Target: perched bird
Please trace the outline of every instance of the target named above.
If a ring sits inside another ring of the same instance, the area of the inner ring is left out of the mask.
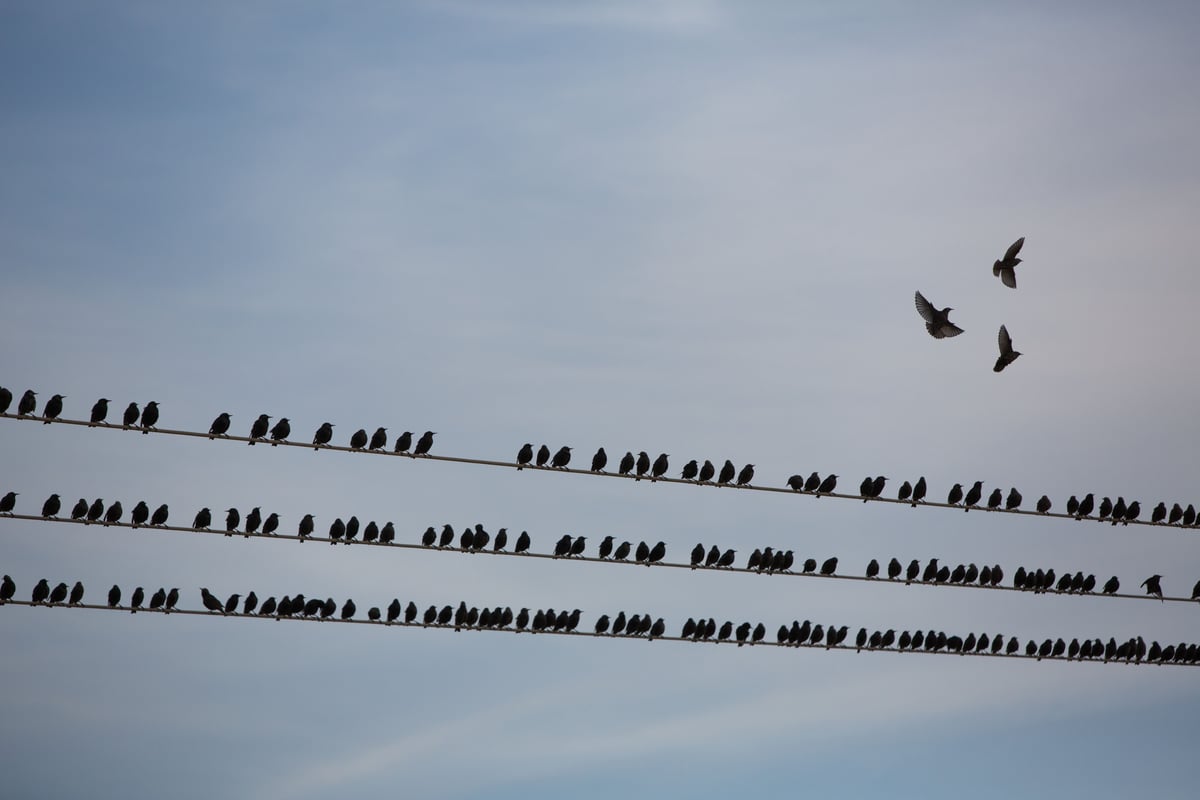
[[[1112,513],[1114,505],[1109,497],[1105,496],[1100,503],[1097,512],[1097,517],[1102,520],[1110,516]]]
[[[735,477],[736,469],[731,461],[727,459],[721,469],[717,479],[718,484],[727,484]]]
[[[833,493],[836,488],[838,475],[834,474],[830,474],[824,478],[816,488],[815,492],[817,495]],[[806,490],[808,484],[806,482]]]
[[[429,453],[433,443],[433,438],[436,432],[430,431],[426,431],[418,440],[413,451],[414,455],[425,455]]]
[[[250,535],[257,532],[262,523],[261,511],[259,507],[255,507],[245,516],[245,525],[244,530],[245,534]]]
[[[594,455],[592,460],[591,471],[596,472],[601,472],[607,464],[608,457],[603,447],[600,447]]]
[[[727,549],[721,556],[717,563],[717,566],[722,567],[729,567],[733,566],[736,555],[736,550],[732,549]]]
[[[667,472],[669,465],[668,461],[669,455],[664,453],[656,457],[651,470],[652,480],[656,480]]]
[[[123,427],[128,428],[135,425],[140,415],[140,411],[136,402],[131,402],[127,407],[123,413],[123,418],[122,423]]]
[[[964,493],[963,488],[961,483],[955,483],[948,494],[947,503],[950,505],[956,505],[962,501]]]
[[[898,490],[897,499],[901,501],[905,501],[909,499],[912,493],[912,486],[909,481],[905,480]]]
[[[1111,519],[1111,524],[1114,526],[1124,519],[1125,515],[1128,509],[1122,496],[1118,496],[1116,503],[1112,506]]]
[[[647,563],[656,563],[660,561],[665,557],[666,551],[666,546],[664,542],[660,541],[650,549],[647,560]]]
[[[800,492],[804,490],[805,479],[802,475],[796,474],[791,476],[790,476],[786,484],[790,488],[794,491]]]
[[[964,501],[965,510],[968,511],[971,506],[977,506],[982,496],[982,481],[976,481],[967,492]]]
[[[872,558],[869,563],[866,570],[866,578],[878,578],[880,570],[880,566],[877,559]]]
[[[1189,503],[1189,504],[1185,509],[1181,521],[1184,526],[1191,527],[1196,521],[1197,517],[1197,513],[1193,505]]]
[[[920,569],[920,565],[918,559],[913,559],[906,569],[905,575],[906,585],[910,584],[918,576]]]
[[[564,534],[557,542],[553,553],[555,557],[561,557],[568,556],[570,553],[572,545],[572,537],[568,534]]]
[[[632,546],[629,541],[623,541],[616,549],[613,554],[613,560],[621,561],[625,560],[629,557]],[[640,547],[645,547],[644,542]]]
[[[611,555],[614,544],[614,537],[608,534],[600,543],[598,551],[599,558],[606,559]]]
[[[915,507],[917,503],[923,501],[927,491],[927,485],[925,477],[921,476],[913,487],[911,500],[912,500],[911,506]]]
[[[207,508],[202,508],[195,516],[192,527],[196,529],[206,530],[210,528],[211,524],[211,511]]]
[[[227,536],[231,536],[238,528],[241,519],[239,511],[235,508],[228,508],[225,525],[225,532]]]
[[[366,430],[361,428],[353,433],[350,440],[349,445],[351,449],[360,450],[366,447],[368,443],[368,436]]]
[[[1128,526],[1128,522],[1136,520],[1140,514],[1140,502],[1135,500],[1128,505],[1124,515],[1123,516],[1123,524]]]
[[[0,513],[11,513],[15,507],[16,498],[20,493],[10,491],[1,497],[0,498]]]
[[[555,453],[551,462],[551,466],[555,468],[565,468],[569,464],[571,456],[571,447],[563,446]]]
[[[544,467],[549,463],[551,455],[549,448],[544,444],[539,447],[536,456],[535,466]]]
[[[169,509],[167,504],[162,504],[158,507],[157,507],[151,516],[150,523],[153,526],[162,526],[166,524],[169,514]]]
[[[987,503],[987,509],[992,510],[999,508],[1003,500],[1003,492],[997,487],[990,493]]]
[[[387,439],[387,429],[383,427],[378,427],[371,437],[368,446],[368,450],[381,450],[386,447]]]
[[[1142,582],[1141,586],[1145,587],[1147,595],[1157,596],[1163,602],[1163,593],[1160,582],[1163,575],[1155,574]]]
[[[505,550],[507,543],[508,537],[506,528],[500,528],[496,534],[493,545],[493,551],[498,552]],[[389,521],[388,526],[392,525]]]
[[[200,591],[202,599],[202,603],[207,610],[215,612],[223,612],[224,604],[205,587],[201,587]]]
[[[526,531],[522,531],[517,540],[514,550],[515,553],[520,553],[527,552],[531,544],[531,539]]]
[[[109,607],[115,607],[119,605],[121,597],[121,591],[118,585],[114,584],[108,592],[107,601]]]
[[[921,317],[925,320],[928,333],[933,337],[939,339],[957,336],[964,330],[949,321],[948,315],[953,309],[949,307],[939,310],[930,303],[918,290],[914,297],[916,307]]]
[[[108,509],[104,516],[104,525],[114,524],[119,522],[123,513],[122,505],[119,501],[115,501]]]
[[[691,552],[690,557],[690,565],[693,569],[702,564],[706,554],[706,551],[702,543],[698,543]]]
[[[893,557],[889,562],[888,567],[888,577],[890,580],[894,580],[898,578],[902,571],[902,566],[898,559]]]
[[[754,477],[754,464],[746,464],[738,474],[736,481],[736,485],[741,486],[749,485]]]
[[[334,424],[325,421],[316,431],[313,438],[314,450],[318,449],[319,447],[328,445],[332,438]]]
[[[67,598],[68,594],[68,587],[65,582],[61,582],[52,589],[49,599],[50,603],[57,604],[64,602]]]
[[[1177,503],[1175,503],[1170,511],[1168,520],[1168,524],[1174,525],[1180,522],[1184,513],[1182,507]]]
[[[252,614],[257,609],[258,603],[258,597],[254,591],[250,591],[244,601],[242,613],[246,615]]]
[[[87,515],[87,521],[92,522],[98,521],[102,518],[104,511],[104,505],[101,498],[97,498],[89,507]]]
[[[107,416],[109,399],[105,398],[101,398],[93,405],[90,416],[89,428],[104,422]]]
[[[519,450],[516,458],[516,462],[518,466],[518,470],[522,469],[533,460],[533,451],[531,443],[525,443]]]
[[[1050,511],[1052,504],[1047,495],[1043,495],[1038,501],[1035,509],[1040,513],[1044,514]]]
[[[339,617],[344,620],[350,619],[356,614],[356,606],[352,599],[347,599],[343,606]]]
[[[594,626],[594,632],[599,635],[607,634],[610,624],[610,617],[605,613],[598,618]]]
[[[256,439],[262,439],[267,435],[270,425],[270,416],[266,414],[260,414],[252,424],[249,435],[249,445],[254,445]]]
[[[699,469],[698,462],[694,459],[685,464],[681,473],[681,478],[684,480],[693,480],[697,477]]]
[[[144,588],[139,586],[135,588],[130,601],[130,607],[131,613],[136,613],[136,610],[142,606],[144,599]]]
[[[233,593],[227,600],[223,608],[224,614],[236,613],[237,607],[240,597],[240,593]]]
[[[0,414],[6,413],[12,402],[12,395],[11,391],[0,385]]]
[[[627,475],[635,468],[635,458],[631,451],[627,451],[625,455],[621,459],[618,468],[618,474],[623,475]]]
[[[636,463],[636,474],[639,478],[649,472],[651,466],[651,462],[647,452],[645,451],[640,451]]]
[[[150,430],[155,428],[159,417],[159,410],[157,401],[151,401],[146,404],[141,413],[140,426],[144,435],[149,433]]]
[[[582,556],[586,547],[586,536],[579,536],[574,539],[571,545],[569,555],[574,556]]]
[[[1115,594],[1119,589],[1120,585],[1118,577],[1114,575],[1106,582],[1102,589],[1102,594]]]
[[[42,516],[46,518],[56,517],[61,509],[61,500],[59,494],[53,494],[44,502],[42,509]]]
[[[836,556],[828,559],[821,566],[820,574],[825,575],[833,575],[836,571],[838,563],[838,559]]]
[[[345,526],[344,536],[347,541],[355,539],[359,529],[360,523],[356,515],[353,515],[346,521]]]
[[[62,413],[64,396],[60,394],[55,394],[47,402],[43,410],[44,424],[48,424]]]
[[[35,586],[32,592],[31,597],[32,602],[36,604],[46,602],[50,595],[50,588],[47,579],[42,578]]]
[[[279,524],[279,517],[277,513],[272,512],[263,523],[262,530],[263,535],[273,535],[277,529]]]
[[[231,414],[222,411],[214,420],[210,427],[209,436],[210,439],[220,436],[226,435],[231,423]]]
[[[156,610],[161,608],[165,605],[166,599],[166,593],[165,588],[160,587],[152,596],[148,605],[149,610]]]
[[[1151,522],[1156,524],[1161,523],[1167,518],[1167,509],[1165,503],[1160,501],[1160,503],[1152,509]],[[1181,509],[1179,513],[1183,513]]]
[[[279,441],[286,441],[291,432],[289,419],[285,417],[280,419],[272,428],[270,432],[270,437],[272,441],[272,446],[277,446]]]
[[[1017,289],[1015,273],[1015,267],[1023,260],[1017,257],[1025,241],[1023,236],[1009,246],[1002,259],[995,261],[993,267],[993,275],[999,277],[1004,285],[1013,289]]]
[[[1005,509],[1008,510],[1018,509],[1022,502],[1023,498],[1019,491],[1015,487],[1010,489],[1010,491],[1005,501]]]
[[[131,512],[131,524],[135,528],[146,523],[150,515],[150,511],[147,505],[144,501],[139,501],[135,506]]]
[[[1022,353],[1013,349],[1012,340],[1006,328],[1003,324],[999,330],[998,337],[999,355],[993,368],[994,372],[1000,372],[1019,357]]]
[[[17,412],[18,416],[29,416],[36,410],[36,392],[32,390],[26,390],[18,402]]]

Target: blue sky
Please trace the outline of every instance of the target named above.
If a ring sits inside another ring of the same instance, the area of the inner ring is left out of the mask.
[[[343,441],[358,427],[438,431],[438,453],[511,459],[524,441],[620,454],[629,449],[758,465],[757,482],[780,485],[792,472],[837,472],[851,488],[867,473],[928,481],[938,500],[955,481],[1020,487],[1027,501],[1084,492],[1199,504],[1195,369],[1199,189],[1197,12],[1188,5],[917,3],[457,2],[390,4],[7,3],[0,7],[0,262],[5,286],[0,332],[4,387],[67,395],[67,416],[82,417],[97,397],[162,403],[162,426],[199,429],[227,410],[242,433],[258,413],[290,417],[299,437],[329,419]],[[949,796],[991,775],[978,794],[1007,797],[1012,786],[1105,798],[1152,786],[1160,797],[1192,797],[1196,777],[1188,749],[1200,698],[1191,670],[717,648],[10,608],[0,613],[0,761],[12,796],[357,798],[391,791],[437,798],[793,794],[797,784],[840,794]],[[5,422],[0,490],[16,489],[27,512],[49,494],[168,503],[181,521],[201,506],[275,509],[290,527],[304,514],[393,520],[403,540],[444,522],[529,530],[543,551],[562,533],[665,541],[678,559],[698,540],[740,549],[782,545],[859,570],[871,557],[1052,566],[1120,576],[1126,588],[1159,571],[1170,594],[1188,594],[1200,571],[1190,534],[579,478]],[[361,610],[390,601],[582,608],[587,614],[651,610],[677,625],[690,614],[778,623],[804,617],[866,627],[1195,640],[1194,608],[1135,603],[717,575],[169,535],[4,521],[0,565],[26,592],[38,578],[84,582],[93,600],[111,583],[197,590],[353,597]],[[940,343],[928,338],[911,302],[918,288],[967,331]],[[1028,237],[1014,293],[990,275],[991,262],[1019,235]],[[991,371],[1001,322],[1024,355],[1000,376]]]

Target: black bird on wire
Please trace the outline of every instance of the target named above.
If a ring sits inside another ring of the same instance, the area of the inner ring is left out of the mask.
[[[88,522],[94,522],[98,521],[102,518],[104,511],[104,506],[102,498],[97,498],[89,507],[87,515]]]
[[[149,610],[157,610],[164,606],[166,601],[166,593],[165,588],[161,587],[151,596],[148,606]]]
[[[46,518],[56,517],[61,509],[61,500],[59,494],[52,494],[44,503],[42,509],[42,516]]]
[[[305,537],[311,536],[314,530],[315,521],[312,514],[305,514],[298,525],[298,535],[302,542]]]
[[[925,320],[928,333],[933,337],[939,339],[953,337],[963,333],[962,329],[948,320],[948,313],[954,309],[949,307],[939,310],[930,303],[918,290],[914,298],[915,304],[920,316]]]
[[[555,468],[566,468],[570,461],[572,447],[563,446],[555,453],[551,462],[551,466]]]
[[[47,402],[43,410],[44,424],[48,424],[62,413],[64,396],[60,394],[55,394]]]
[[[823,494],[832,494],[836,488],[838,475],[834,474],[830,474],[824,478],[816,488],[815,493],[818,497]]]
[[[516,462],[518,466],[518,470],[522,469],[533,460],[533,451],[531,443],[525,443],[519,450],[516,458]]]
[[[225,535],[230,536],[237,530],[241,519],[239,511],[235,508],[228,508],[225,525]]]
[[[754,475],[754,464],[746,464],[738,474],[736,481],[736,485],[741,486],[749,485],[753,479]]]
[[[916,507],[917,503],[923,501],[927,492],[927,485],[925,477],[922,475],[914,485],[911,500],[912,507]]]
[[[1047,495],[1043,495],[1038,501],[1036,505],[1036,509],[1039,513],[1044,514],[1050,511],[1052,504]]]
[[[32,390],[26,390],[18,402],[18,406],[17,410],[18,416],[27,416],[32,415],[36,408],[36,392]]]
[[[431,449],[433,442],[433,438],[436,432],[430,431],[426,431],[418,440],[413,451],[414,455],[427,455]]]
[[[623,475],[627,475],[635,468],[635,458],[631,451],[627,451],[619,463],[618,470],[618,474]]]
[[[1155,574],[1142,582],[1141,586],[1145,587],[1147,595],[1152,595],[1157,597],[1163,602],[1163,593],[1160,582],[1163,575]]]
[[[101,398],[93,405],[90,416],[89,427],[93,427],[104,422],[107,416],[109,399],[105,398]]]
[[[381,450],[386,447],[387,439],[387,429],[383,427],[378,427],[371,437],[368,446],[368,450]]]
[[[140,411],[136,402],[130,402],[123,413],[122,426],[127,429],[137,423],[140,415]]]
[[[115,607],[119,605],[121,597],[121,591],[119,585],[114,584],[108,592],[107,601],[109,607]]]
[[[35,586],[32,592],[31,597],[32,602],[36,604],[45,603],[50,594],[50,588],[47,579],[42,578]]]
[[[60,582],[52,590],[48,601],[53,604],[59,604],[63,602],[67,599],[68,591],[68,585],[64,582]]]
[[[539,447],[536,456],[535,466],[540,467],[544,467],[550,462],[551,453],[548,447],[544,444]]]
[[[804,489],[805,480],[803,476],[798,474],[791,475],[786,483],[786,485],[794,491],[799,492],[803,491]]]
[[[651,465],[650,459],[646,451],[640,451],[636,463],[636,475],[638,480],[649,472]]]
[[[969,511],[970,507],[977,506],[982,496],[982,481],[976,481],[967,492],[964,501],[964,510]]]
[[[1003,492],[997,487],[990,493],[987,503],[988,510],[994,510],[999,508],[1003,500]]]
[[[115,501],[107,510],[104,517],[104,524],[107,525],[118,523],[122,517],[123,509],[120,501]]]
[[[710,482],[715,474],[715,468],[711,461],[706,459],[700,469],[697,478],[698,482],[703,483]]]
[[[993,267],[993,275],[1000,278],[1004,285],[1013,289],[1017,288],[1015,273],[1015,267],[1023,261],[1018,256],[1026,238],[1022,236],[1010,245],[1001,259],[995,261]]]
[[[905,480],[898,489],[897,499],[901,501],[906,501],[911,497],[912,491],[912,486],[909,481]]]
[[[652,480],[656,480],[667,472],[669,467],[668,459],[670,455],[663,453],[656,458],[651,469]]]
[[[600,447],[594,455],[591,464],[591,471],[596,472],[602,472],[607,464],[608,458],[606,453],[603,447]]]
[[[145,501],[139,501],[135,506],[131,512],[131,523],[134,528],[144,525],[148,520],[150,515],[150,511]]]
[[[270,437],[272,441],[272,446],[277,446],[279,441],[286,441],[291,432],[289,419],[285,417],[280,419],[272,428],[270,432]]]
[[[136,610],[142,606],[144,599],[144,588],[139,586],[135,588],[130,601],[130,609],[131,613],[136,613]]]
[[[263,523],[262,531],[263,535],[273,535],[277,529],[279,524],[279,517],[277,513],[272,512]]]
[[[209,434],[209,438],[212,439],[218,436],[226,436],[231,423],[231,414],[222,411],[214,420],[210,427]]]
[[[964,493],[962,485],[959,483],[955,483],[948,494],[947,500],[947,504],[952,505],[957,505],[962,501]]]
[[[1094,493],[1087,493],[1084,497],[1078,504],[1076,511],[1081,519],[1090,515],[1095,505],[1095,500]]]
[[[255,440],[263,439],[268,433],[270,426],[270,416],[266,414],[260,414],[252,424],[249,435],[249,445],[256,445]]]
[[[733,480],[736,472],[736,468],[730,460],[726,459],[725,463],[722,467],[717,479],[718,484],[724,485]]]
[[[149,401],[142,410],[140,421],[140,426],[144,435],[148,435],[149,431],[155,428],[159,418],[159,409],[157,401]]]
[[[398,453],[406,453],[412,445],[413,433],[409,431],[404,431],[396,440],[394,445],[393,452]]]
[[[161,504],[152,514],[150,520],[150,525],[160,527],[165,525],[168,520],[169,514],[169,509],[167,504]]]
[[[320,446],[328,445],[332,438],[334,424],[325,421],[316,431],[313,438],[314,450],[319,449]]]
[[[598,556],[602,559],[607,559],[612,553],[614,545],[614,537],[611,535],[607,535],[601,542],[598,549]]]
[[[245,516],[245,523],[244,532],[247,537],[257,532],[262,523],[261,511],[259,507],[255,507]]]
[[[364,429],[360,428],[353,433],[350,439],[349,445],[351,449],[358,450],[364,449],[368,443],[368,435]]]
[[[681,472],[681,478],[684,480],[694,480],[698,474],[699,467],[697,461],[694,459],[685,464]]]
[[[0,385],[0,414],[6,413],[12,402],[12,395],[11,391]]]

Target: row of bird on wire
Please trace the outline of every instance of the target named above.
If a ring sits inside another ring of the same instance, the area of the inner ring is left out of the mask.
[[[936,558],[929,561],[922,570],[919,560],[913,559],[906,568],[894,556],[887,565],[887,579],[911,582],[998,586],[1005,575],[1000,565],[978,567],[973,563],[954,567],[939,564]],[[450,524],[443,525],[440,533],[431,525],[421,535],[422,546],[439,549],[456,548],[465,552],[506,551],[509,538],[507,528],[501,528],[493,535],[479,523],[465,526],[459,535]],[[1057,579],[1054,568],[1031,570],[1019,567],[1014,575],[1013,588],[1037,592],[1092,593],[1096,586],[1096,576],[1067,572]],[[632,544],[629,540],[619,542],[610,534],[602,539],[596,552],[600,560],[633,561],[649,565],[660,563],[666,558],[666,542]],[[345,521],[336,517],[327,533],[330,544],[355,542],[361,530],[363,542],[393,543],[396,538],[395,526],[390,520],[381,526],[372,519],[363,526],[356,515]],[[230,508],[225,511],[224,530],[227,536],[275,535],[281,519],[273,512],[264,517],[259,507],[254,507],[243,517],[238,509]],[[796,557],[793,550],[768,547],[754,550],[747,558],[745,571],[770,574],[792,572]],[[102,498],[90,502],[81,498],[71,510],[71,519],[105,525],[120,524],[124,513],[120,500],[105,508]],[[698,544],[691,551],[689,565],[693,567],[736,569],[736,549]],[[129,516],[132,527],[165,525],[169,515],[168,505],[162,504],[152,512],[144,501],[137,502]],[[586,556],[587,537],[564,534],[557,540],[552,555],[561,558]],[[820,562],[810,557],[801,562],[801,573],[835,576],[839,561],[835,555]],[[61,498],[55,493],[43,503],[42,517],[55,518],[61,509]],[[212,511],[205,507],[196,514],[191,528],[211,531]],[[302,539],[314,535],[315,517],[307,513],[299,523],[298,534]],[[526,530],[515,538],[513,553],[528,553],[533,541]],[[1163,599],[1160,574],[1142,581],[1147,593]],[[9,492],[0,499],[0,512],[11,514],[17,493]],[[882,570],[879,561],[873,558],[866,567],[866,578],[879,578]],[[1114,575],[1102,586],[1102,594],[1115,594],[1119,589],[1119,579]],[[1200,580],[1192,589],[1191,599],[1200,599]]]
[[[1140,501],[1127,502],[1120,495],[1115,502],[1106,496],[1097,502],[1092,492],[1079,499],[1073,494],[1066,503],[1066,514],[1077,519],[1095,519],[1116,525],[1138,520],[1142,512]],[[948,493],[946,504],[971,508],[1012,511],[1020,509],[1024,496],[1014,487],[1007,492],[995,487],[984,501],[982,481],[976,481],[968,488],[956,482]],[[680,479],[702,484],[750,486],[755,475],[753,463],[738,468],[727,458],[719,471],[710,459],[687,461],[680,473]],[[669,454],[660,454],[653,460],[646,451],[627,451],[618,464],[617,474],[656,481],[666,476],[670,468]],[[529,466],[548,469],[566,469],[570,464],[573,448],[564,445],[553,452],[544,444],[534,451],[532,443],[525,443],[518,451],[516,463],[519,470]],[[1169,506],[1162,500],[1151,510],[1150,523],[1194,528],[1200,518],[1194,504]],[[248,444],[270,440],[273,445],[291,436],[290,420],[281,417],[272,427],[270,415],[260,414],[251,425]],[[835,493],[839,476],[833,473],[822,477],[815,471],[806,478],[801,473],[790,476],[785,485],[797,492],[823,495]],[[122,427],[140,427],[144,433],[154,429],[159,417],[158,403],[151,401],[141,409],[132,401],[123,412]],[[430,454],[435,431],[427,431],[414,441],[414,432],[406,431],[395,439],[392,453],[417,456]],[[354,450],[380,451],[388,448],[387,428],[379,427],[370,436],[363,427],[351,434],[349,445]],[[928,487],[923,475],[914,483],[902,482],[895,499],[915,506],[925,501]],[[859,495],[864,501],[882,498],[887,476],[866,476],[859,485]],[[222,413],[215,418],[208,432],[210,439],[228,435],[232,419],[229,413]],[[56,394],[44,406],[42,418],[49,423],[61,414],[64,396]],[[326,421],[314,432],[313,445],[317,448],[331,444],[334,425]],[[33,416],[36,409],[36,392],[27,390],[18,403],[18,416]],[[102,397],[93,407],[89,424],[107,424],[108,400]],[[590,471],[604,473],[610,459],[602,446],[593,456]],[[1037,513],[1050,513],[1054,505],[1047,495],[1042,495],[1035,505]],[[0,413],[5,413],[13,397],[10,391],[0,386]]]
[[[850,627],[796,621],[778,626],[774,643],[778,646],[905,651],[944,652],[963,654],[1022,655],[1020,638],[970,633],[963,637],[939,631],[858,630],[853,645],[846,645]],[[580,609],[567,610],[494,607],[431,605],[422,612],[412,600],[405,605],[396,597],[385,607],[371,606],[365,615],[370,622],[462,629],[487,629],[530,632],[576,633],[583,617]],[[1058,659],[1190,664],[1200,663],[1200,650],[1195,643],[1161,646],[1156,640],[1148,646],[1140,635],[1124,641],[1074,638],[1069,644],[1063,639],[1027,640],[1022,653],[1028,657]],[[213,614],[283,618],[290,617],[354,620],[359,610],[352,598],[340,605],[330,597],[283,596],[278,602],[273,595],[260,603],[255,591],[232,594],[224,601],[202,586],[200,592],[203,607]],[[697,642],[735,642],[740,646],[766,642],[767,627],[762,623],[726,621],[719,625],[714,618],[688,618],[675,638]],[[622,611],[611,617],[607,613],[597,617],[591,632],[598,636],[644,637],[649,640],[668,636],[664,618]],[[135,613],[142,609],[167,613],[176,610],[180,589],[160,587],[145,606],[145,589],[136,587],[126,608],[121,606],[122,590],[115,584],[107,594],[107,606]],[[85,589],[78,580],[70,590],[64,581],[51,588],[44,578],[35,585],[30,599],[37,605],[81,605]],[[0,605],[14,598],[17,585],[5,574],[0,582]]]

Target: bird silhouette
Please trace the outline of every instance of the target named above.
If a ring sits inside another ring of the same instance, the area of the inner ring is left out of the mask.
[[[1106,582],[1102,589],[1102,594],[1114,594],[1119,590],[1120,584],[1118,577],[1114,575]]]
[[[635,458],[631,451],[627,451],[625,455],[621,459],[618,468],[618,474],[623,475],[627,475],[635,468]]]
[[[6,413],[12,402],[12,395],[11,391],[0,385],[0,414]]]
[[[652,480],[656,480],[664,475],[670,466],[668,461],[669,455],[664,453],[658,456],[652,465],[651,472]]]
[[[270,437],[272,441],[272,446],[277,446],[279,441],[285,441],[291,433],[289,418],[282,418],[271,428]]]
[[[640,451],[636,463],[636,474],[639,480],[643,476],[648,473],[651,467],[651,462],[647,452],[645,451]]]
[[[154,429],[158,421],[160,412],[159,405],[156,401],[150,401],[144,407],[141,414],[140,425],[143,435],[148,434],[150,430]]]
[[[522,531],[517,540],[514,550],[515,553],[522,553],[527,551],[531,545],[531,540],[526,531]]]
[[[436,432],[430,431],[426,431],[418,440],[413,450],[414,455],[427,455],[431,449],[433,442],[433,438]]]
[[[516,462],[518,465],[518,470],[523,469],[525,465],[531,464],[533,457],[532,443],[525,443],[519,450],[516,458]]]
[[[613,554],[613,560],[620,561],[624,561],[629,557],[632,545],[629,541],[624,541],[620,544],[619,544]],[[646,544],[642,543],[639,548],[644,548]]]
[[[830,474],[823,479],[815,489],[815,494],[820,495],[833,493],[836,488],[838,475],[834,474]],[[806,482],[806,490],[808,485]]]
[[[1005,510],[1013,510],[1019,508],[1023,499],[1019,491],[1015,487],[1010,489],[1010,491],[1005,501]]]
[[[49,597],[49,602],[53,604],[58,604],[63,602],[67,599],[68,591],[68,585],[64,582],[60,582],[53,588]]]
[[[104,506],[102,498],[97,498],[89,507],[87,515],[87,520],[90,522],[94,522],[100,520],[104,512]]]
[[[60,394],[55,394],[47,402],[43,410],[44,424],[48,424],[62,413],[64,396]]]
[[[59,494],[52,494],[44,503],[42,509],[42,516],[46,518],[56,517],[61,509],[61,500]]]
[[[967,492],[964,501],[965,510],[969,511],[970,507],[977,506],[982,496],[982,481],[976,481]]]
[[[266,436],[270,427],[270,416],[266,414],[260,414],[252,424],[249,435],[249,445],[256,445],[255,440],[262,439]]]
[[[115,501],[108,509],[105,513],[104,518],[104,524],[107,525],[118,523],[122,517],[123,511],[122,505],[119,501]]]
[[[736,485],[741,486],[745,486],[750,484],[754,476],[754,464],[746,464],[739,472],[736,479]]]
[[[790,476],[786,484],[790,488],[794,491],[799,492],[804,490],[805,479],[802,475],[796,474],[791,476]]]
[[[349,445],[351,449],[360,450],[365,448],[368,442],[368,436],[366,430],[361,428],[353,433],[350,440]]]
[[[544,444],[539,447],[536,456],[535,466],[544,467],[548,462],[549,464],[551,454],[549,448]]]
[[[378,427],[371,437],[368,446],[368,450],[381,450],[386,447],[387,439],[387,429],[383,427]]]
[[[225,436],[230,426],[231,420],[231,414],[222,411],[214,420],[210,427],[209,434],[211,440],[217,436]]]
[[[36,392],[33,390],[26,390],[18,402],[17,412],[18,416],[29,416],[36,410]]]
[[[681,472],[681,478],[688,481],[695,480],[698,474],[699,468],[697,461],[694,459],[685,464]]]
[[[319,449],[319,447],[328,445],[332,438],[334,424],[325,421],[316,431],[313,438],[314,450]]]
[[[551,466],[555,468],[566,468],[570,461],[572,447],[563,446],[555,453],[551,462]]]
[[[90,416],[89,427],[94,427],[95,425],[104,423],[107,416],[109,399],[105,398],[101,398],[93,405]]]
[[[594,455],[592,460],[591,471],[596,472],[602,472],[607,464],[608,457],[603,447],[600,447]]]
[[[1050,511],[1052,504],[1047,495],[1043,495],[1038,501],[1036,505],[1036,510],[1040,513],[1044,514]]]
[[[1152,595],[1157,597],[1163,602],[1163,593],[1160,582],[1163,575],[1155,574],[1142,582],[1141,586],[1145,587],[1147,595]]]
[[[731,461],[727,459],[721,469],[717,479],[718,484],[727,484],[735,477],[736,469]]]
[[[139,501],[131,511],[131,519],[132,527],[136,528],[146,523],[150,515],[150,511],[145,501]]]
[[[1003,492],[997,487],[990,493],[987,503],[987,508],[990,510],[994,510],[1000,507],[1003,500]]]
[[[1012,340],[1006,328],[1003,324],[999,330],[998,337],[999,355],[994,365],[993,370],[998,373],[1002,371],[1010,364],[1018,358],[1022,353],[1013,349]]]
[[[1017,257],[1026,239],[1022,236],[1009,246],[1002,259],[996,260],[993,266],[993,275],[1000,278],[1004,285],[1013,289],[1017,288],[1015,272],[1015,267],[1023,261]]]
[[[700,469],[697,478],[698,482],[703,483],[711,481],[716,473],[715,466],[710,462],[712,461],[706,459]]]
[[[949,307],[939,310],[930,303],[918,290],[914,297],[916,307],[921,317],[925,320],[928,333],[933,337],[939,339],[953,337],[963,333],[962,329],[948,320],[948,313],[954,309]]]
[[[123,413],[122,425],[125,429],[135,425],[140,415],[140,411],[136,402],[130,402]]]

